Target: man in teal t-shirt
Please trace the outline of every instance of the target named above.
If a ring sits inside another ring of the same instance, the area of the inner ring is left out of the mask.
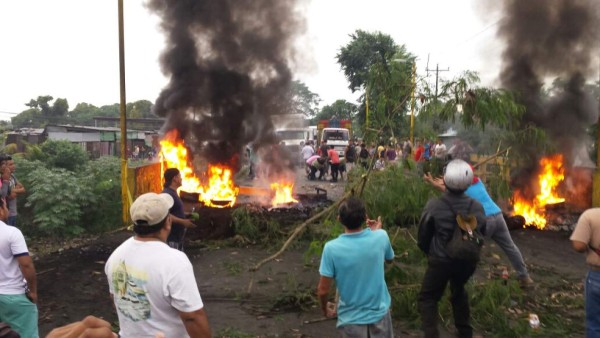
[[[323,252],[319,271],[321,276],[318,287],[318,294],[323,314],[328,317],[338,317],[337,327],[343,337],[356,337],[389,338],[393,337],[393,332],[390,313],[391,298],[384,277],[384,262],[392,262],[394,254],[387,232],[381,229],[381,219],[367,221],[365,206],[360,200],[352,197],[342,203],[339,208],[339,219],[346,232],[337,238],[326,243]],[[335,310],[335,304],[328,302],[329,291],[334,280],[339,293],[339,301]],[[366,221],[368,228],[362,228]]]

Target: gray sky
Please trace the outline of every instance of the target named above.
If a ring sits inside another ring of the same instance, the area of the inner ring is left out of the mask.
[[[491,10],[475,6],[475,0],[423,0],[417,1],[395,0],[313,0],[307,7],[308,33],[299,43],[305,61],[300,68],[295,70],[296,78],[306,83],[310,90],[320,95],[324,104],[329,104],[340,98],[354,102],[359,93],[352,94],[335,58],[338,49],[350,41],[349,34],[357,29],[388,34],[399,44],[405,44],[408,51],[418,56],[417,72],[420,77],[426,75],[425,69],[429,57],[429,68],[433,70],[438,62],[441,69],[451,68],[449,72],[440,72],[441,78],[450,78],[466,70],[478,71],[485,85],[493,84],[498,72],[502,46],[494,37],[500,15]],[[49,95],[67,99],[72,110],[80,101],[100,106],[119,102],[117,0],[27,0],[11,1],[5,0],[0,2],[0,106],[0,119],[6,119],[28,108],[23,104],[40,95]],[[163,36],[158,27],[159,18],[149,13],[143,5],[143,0],[126,0],[125,5],[125,29],[127,102],[143,99],[154,101],[167,81],[161,72],[158,59],[163,47]],[[429,78],[432,82],[435,76],[431,72]]]

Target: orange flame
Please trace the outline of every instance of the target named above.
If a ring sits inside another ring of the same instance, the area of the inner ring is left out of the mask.
[[[559,183],[564,180],[563,156],[560,154],[555,155],[543,158],[540,161],[541,172],[538,177],[539,182],[540,192],[533,201],[526,200],[518,190],[514,197],[514,212],[524,217],[526,221],[526,225],[533,225],[540,229],[544,229],[546,225],[547,221],[542,211],[546,205],[559,203],[566,200],[558,195],[556,189]]]
[[[161,163],[161,172],[164,173],[165,169],[168,168],[176,168],[180,171],[182,178],[182,185],[178,190],[178,192],[182,190],[188,192],[197,192],[201,190],[200,180],[196,177],[194,172],[189,163],[188,156],[188,151],[183,140],[179,138],[179,134],[177,130],[171,130],[165,134],[165,137],[160,141],[162,158]],[[166,163],[166,168],[164,166]]]
[[[203,189],[200,193],[200,199],[206,206],[219,208],[230,207],[234,206],[240,188],[233,186],[232,172],[229,168],[217,165],[209,165],[208,172],[208,177],[209,181],[208,186]]]
[[[201,181],[195,174],[190,162],[188,155],[188,151],[183,140],[179,138],[179,134],[177,130],[170,130],[160,142],[162,159],[161,164],[161,172],[165,171],[164,164],[168,168],[178,168],[182,177],[182,186],[178,189],[178,193],[181,190],[192,193],[199,193],[199,200],[207,206],[219,208],[230,207],[234,205],[239,189],[233,185],[231,169],[221,165],[209,165],[207,173],[206,185],[202,185]]]
[[[292,195],[293,189],[294,184],[286,182],[276,182],[270,184],[270,189],[274,192],[274,196],[272,200],[272,206],[275,207],[283,204],[294,203],[298,203],[298,200],[294,199]]]

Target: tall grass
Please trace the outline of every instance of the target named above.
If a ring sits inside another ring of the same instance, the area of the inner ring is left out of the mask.
[[[423,181],[413,165],[390,166],[383,171],[371,173],[361,198],[366,204],[369,217],[382,216],[384,227],[388,232],[396,255],[394,263],[386,267],[386,281],[392,297],[392,313],[395,318],[405,322],[408,328],[417,329],[421,326],[417,308],[417,299],[422,279],[427,266],[427,259],[416,245],[417,224],[427,200],[439,194]],[[574,289],[565,294],[552,288],[541,287],[524,293],[515,281],[510,281],[505,285],[501,279],[476,274],[466,286],[470,301],[472,323],[476,331],[492,337],[580,337],[583,331],[582,320],[577,322],[577,309],[583,309],[581,290]],[[327,240],[337,237],[342,230],[333,215],[328,219],[323,221],[320,227],[321,237],[312,242],[306,255],[320,255],[323,245]],[[442,325],[453,331],[453,317],[447,292],[438,305]],[[540,317],[541,325],[539,329],[531,329],[527,318],[530,312],[536,313]],[[365,172],[360,169],[351,171],[348,187],[354,186],[356,181],[362,178]],[[483,257],[477,269],[483,269],[490,265]],[[571,286],[558,284],[554,287],[563,290]],[[556,294],[563,295],[558,305],[555,301]]]

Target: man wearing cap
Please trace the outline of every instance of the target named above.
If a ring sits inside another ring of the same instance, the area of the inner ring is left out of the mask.
[[[135,235],[119,246],[111,255],[107,261],[105,270],[108,280],[110,293],[113,298],[119,319],[120,337],[153,337],[160,332],[166,337],[210,337],[210,330],[203,304],[195,279],[192,264],[183,252],[170,248],[165,242],[171,230],[172,220],[169,211],[175,202],[169,194],[148,193],[138,197],[130,207],[131,218],[134,223],[133,230]]]
[[[586,262],[589,269],[585,279],[584,289],[586,318],[585,316],[586,337],[600,337],[600,318],[598,314],[600,310],[600,288],[598,288],[600,282],[600,208],[590,208],[582,213],[570,238],[574,250],[578,252],[586,254]]]
[[[177,168],[170,168],[165,170],[164,177],[164,188],[162,192],[171,196],[174,201],[173,205],[170,210],[173,222],[171,232],[167,239],[167,244],[173,248],[183,251],[183,247],[185,232],[187,228],[192,228],[197,226],[189,219],[186,219],[182,201],[177,193],[177,189],[182,186],[182,178],[180,172]]]
[[[4,223],[8,216],[8,210],[3,200],[0,201],[0,322],[8,323],[22,338],[38,337],[37,281],[35,268],[24,238],[20,230]]]
[[[421,317],[422,329],[426,338],[439,337],[438,326],[438,303],[442,296],[449,281],[451,293],[450,299],[453,311],[454,321],[459,337],[472,337],[473,331],[470,322],[470,312],[467,293],[464,286],[474,272],[477,262],[469,260],[451,258],[446,247],[452,237],[457,225],[457,213],[474,216],[476,223],[475,227],[485,233],[485,224],[484,211],[481,203],[471,198],[464,193],[473,179],[473,173],[469,164],[461,160],[454,160],[449,163],[444,174],[444,183],[446,192],[439,198],[433,199],[428,202],[422,214],[418,230],[418,246],[428,257],[428,266],[423,280],[418,298],[418,306]]]

